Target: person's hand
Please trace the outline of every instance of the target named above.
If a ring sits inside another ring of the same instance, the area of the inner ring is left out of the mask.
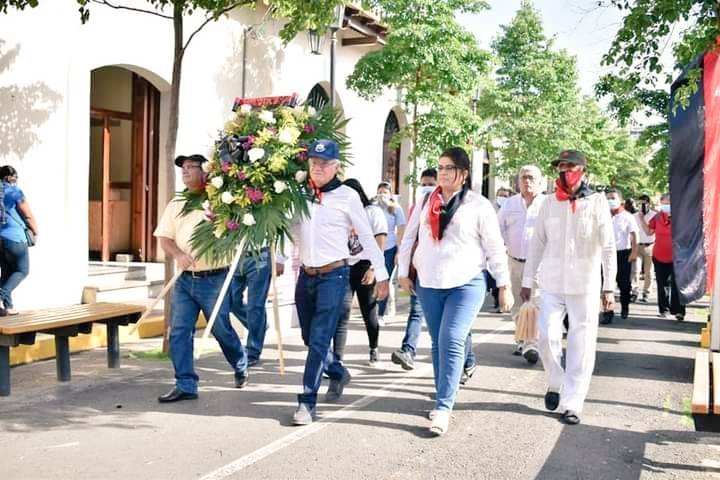
[[[384,280],[379,282],[375,285],[374,294],[377,300],[383,300],[388,296],[389,292],[389,285],[388,280]]]
[[[631,251],[630,256],[629,254],[628,262],[631,263],[635,261],[638,257],[638,255],[636,251]]]
[[[514,303],[514,299],[512,293],[508,287],[504,286],[505,287],[499,287],[498,292],[498,298],[499,308],[501,312],[506,313],[510,312],[512,308]]]
[[[370,267],[364,274],[361,280],[361,284],[364,285],[371,285],[375,280],[374,270]]]
[[[523,302],[527,302],[530,301],[531,297],[531,290],[530,288],[522,287],[520,291],[520,298]]]
[[[602,295],[602,303],[604,311],[610,311],[614,309],[614,292],[608,291],[604,291]]]
[[[285,267],[283,263],[275,263],[275,268],[276,276],[280,276],[284,274]]]
[[[414,283],[410,278],[406,277],[399,277],[398,280],[399,287],[403,290],[411,294],[414,294]]]
[[[176,257],[176,261],[178,268],[184,271],[188,270],[194,266],[194,259],[188,254],[183,252]]]

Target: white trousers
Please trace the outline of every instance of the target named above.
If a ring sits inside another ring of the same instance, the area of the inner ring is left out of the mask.
[[[540,355],[548,380],[549,390],[560,393],[559,411],[570,410],[580,414],[587,395],[595,363],[598,322],[598,313],[600,305],[600,299],[597,293],[585,295],[558,295],[540,291],[539,337],[538,346]],[[567,337],[566,368],[562,369],[561,360],[562,354],[563,320],[567,312],[569,319],[569,329]]]
[[[517,329],[517,319],[518,313],[523,302],[520,297],[520,293],[524,269],[525,263],[517,261],[512,257],[508,255],[508,262],[510,273],[511,285],[511,289],[514,299],[514,303],[511,309],[511,314]],[[531,292],[531,301],[538,305],[538,294],[539,290],[535,284]],[[524,347],[525,350],[537,350],[536,342],[525,342]]]

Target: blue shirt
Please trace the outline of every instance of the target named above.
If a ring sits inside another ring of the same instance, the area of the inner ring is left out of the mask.
[[[25,224],[17,209],[17,205],[25,200],[24,192],[15,184],[3,182],[4,192],[3,202],[6,214],[6,222],[0,229],[0,237],[12,241],[22,243],[27,243],[25,232]]]

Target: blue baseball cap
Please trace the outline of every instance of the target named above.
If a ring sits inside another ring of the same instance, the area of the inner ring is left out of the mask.
[[[329,140],[320,139],[312,142],[308,148],[308,156],[317,158],[328,161],[339,159],[339,148],[336,142]]]

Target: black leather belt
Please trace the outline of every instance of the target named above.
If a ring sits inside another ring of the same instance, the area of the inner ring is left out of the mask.
[[[520,263],[525,263],[526,261],[526,259],[522,259],[511,256],[509,257],[516,261]]]
[[[639,243],[639,245],[644,246],[648,246],[653,245],[654,242],[649,242],[651,243]]]
[[[194,278],[203,278],[223,274],[227,274],[228,270],[227,266],[222,268],[214,269],[210,270],[196,271],[185,271],[182,273],[190,276]]]

